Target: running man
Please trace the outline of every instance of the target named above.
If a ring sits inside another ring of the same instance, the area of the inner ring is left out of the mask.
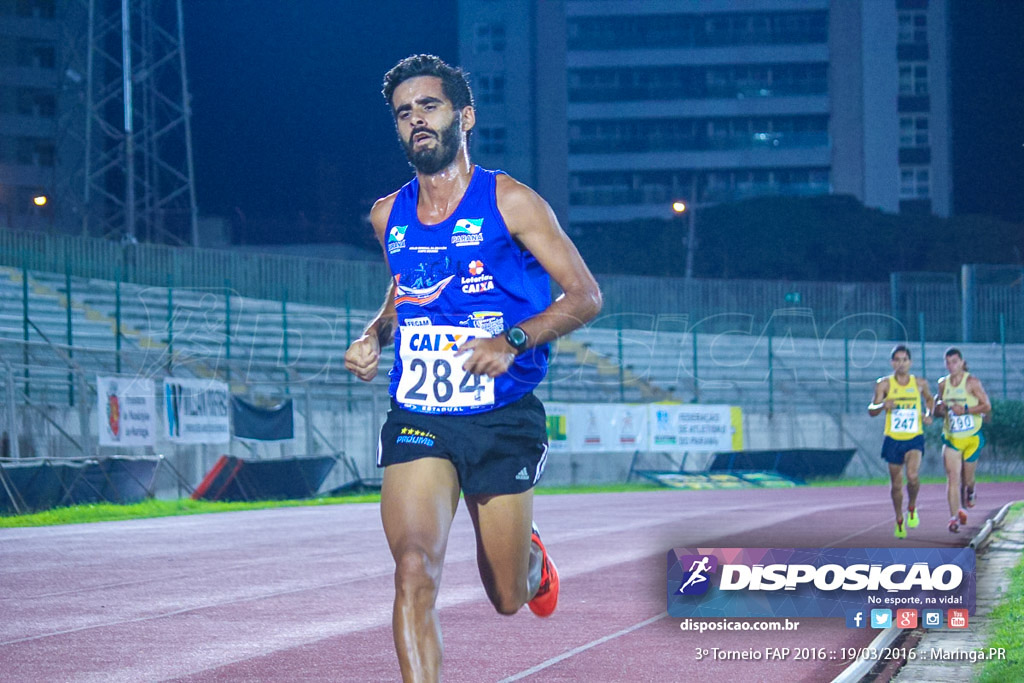
[[[382,309],[345,353],[346,368],[364,382],[375,378],[382,347],[394,342],[395,354],[390,376],[391,407],[380,435],[377,466],[385,467],[381,495],[381,519],[396,566],[393,635],[404,680],[435,681],[441,676],[442,646],[436,602],[450,527],[462,492],[476,533],[478,569],[487,595],[497,612],[511,616],[525,603],[538,616],[549,616],[558,604],[558,574],[533,524],[533,489],[543,473],[547,452],[545,410],[532,391],[546,374],[549,343],[586,323],[599,312],[602,300],[598,285],[546,202],[534,191],[499,171],[488,171],[470,163],[467,144],[476,116],[466,74],[429,54],[405,58],[384,76],[383,94],[395,120],[398,137],[417,175],[401,189],[377,201],[369,216],[393,276]],[[549,275],[565,293],[552,302]]]
[[[945,350],[945,364],[949,375],[938,379],[938,399],[935,406],[936,415],[945,416],[943,428],[943,457],[947,478],[947,495],[951,517],[948,526],[950,532],[955,533],[967,522],[967,513],[965,509],[974,507],[976,499],[975,490],[975,472],[982,447],[986,444],[981,429],[984,416],[991,412],[990,402],[980,380],[969,373],[961,351],[954,346]]]
[[[919,517],[916,505],[920,485],[919,474],[925,444],[922,424],[931,424],[934,399],[930,392],[927,381],[910,375],[911,353],[906,345],[900,344],[892,349],[890,358],[894,374],[877,379],[873,401],[868,407],[869,415],[876,416],[885,410],[885,434],[881,455],[888,465],[891,484],[891,497],[896,516],[894,534],[895,538],[907,538],[907,528],[918,527]],[[908,507],[906,521],[903,514],[903,472],[904,466],[906,470]]]

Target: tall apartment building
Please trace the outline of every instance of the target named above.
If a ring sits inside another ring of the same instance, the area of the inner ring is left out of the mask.
[[[763,195],[848,194],[887,212],[928,212],[947,217],[952,205],[948,0],[459,0],[460,64],[470,72],[477,100],[478,122],[472,152],[477,163],[506,170],[538,189],[577,235],[589,224],[671,216],[671,201],[681,198],[705,205]]]
[[[56,147],[58,108],[59,25],[56,19],[56,0],[3,0],[0,4],[0,227],[34,229],[49,226],[52,214],[52,197],[56,183]]]

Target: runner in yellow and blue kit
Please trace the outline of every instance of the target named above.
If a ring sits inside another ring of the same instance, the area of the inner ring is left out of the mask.
[[[924,450],[923,424],[930,424],[933,399],[926,380],[917,378],[909,374],[911,355],[909,349],[901,344],[894,347],[891,353],[892,375],[880,378],[876,382],[873,401],[868,407],[869,415],[874,416],[886,411],[885,434],[881,456],[888,464],[891,483],[891,497],[896,516],[894,535],[898,538],[907,538],[906,528],[918,527],[919,519],[916,503],[920,486],[919,472]],[[906,522],[903,516],[903,493],[902,474],[906,467],[908,505]]]
[[[965,507],[970,508],[975,506],[975,472],[981,449],[985,443],[981,429],[984,416],[991,412],[991,404],[980,380],[969,373],[961,351],[954,346],[945,351],[945,364],[949,374],[938,380],[938,399],[936,403],[936,415],[945,415],[943,431],[943,457],[947,478],[947,495],[951,517],[948,531],[955,533],[968,521]]]

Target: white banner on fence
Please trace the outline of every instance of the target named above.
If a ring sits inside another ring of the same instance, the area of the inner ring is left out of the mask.
[[[230,441],[230,418],[229,387],[224,383],[216,380],[196,379],[166,378],[163,383],[164,393],[166,435],[174,443],[211,444],[224,444]]]
[[[569,403],[551,402],[546,404],[549,445],[551,452],[613,452],[636,451],[683,452],[725,452],[743,449],[741,408],[724,405],[678,404],[647,404]]]
[[[117,446],[121,447],[152,446],[156,444],[157,424],[154,394],[155,386],[152,379],[111,377],[97,376],[97,405],[99,442],[100,446]]]
[[[649,451],[676,452],[727,452],[743,449],[741,408],[724,405],[682,404],[648,404],[648,415],[650,439],[648,445]]]

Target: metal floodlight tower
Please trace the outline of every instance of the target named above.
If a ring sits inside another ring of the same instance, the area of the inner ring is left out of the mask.
[[[61,195],[72,200],[70,215],[81,222],[81,234],[144,241],[198,245],[198,230],[182,5],[181,0],[65,0],[64,23],[67,69],[62,77],[63,142],[76,138],[81,142],[67,145],[64,157],[78,160],[62,173],[67,183]],[[75,41],[72,36],[76,31],[85,38]]]

